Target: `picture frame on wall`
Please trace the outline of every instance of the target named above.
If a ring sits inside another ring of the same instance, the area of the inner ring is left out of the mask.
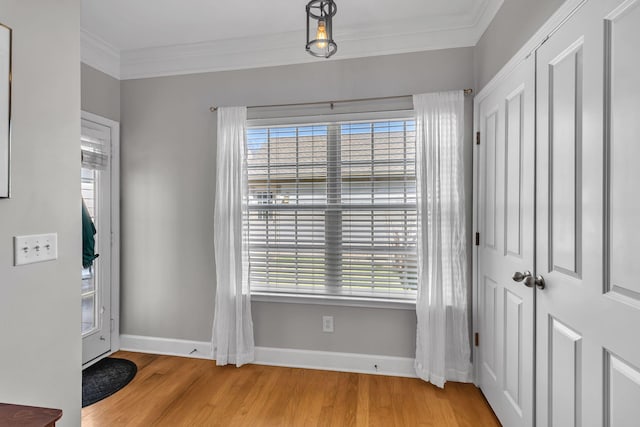
[[[11,88],[12,72],[11,68],[12,64],[12,29],[4,24],[0,23],[0,198],[10,198],[10,156],[11,134]]]

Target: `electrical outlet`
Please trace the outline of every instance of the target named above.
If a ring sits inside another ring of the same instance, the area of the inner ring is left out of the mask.
[[[17,266],[27,264],[40,262],[57,259],[57,233],[46,234],[22,236],[14,236],[14,265]]]
[[[334,320],[333,316],[324,316],[322,317],[323,325],[323,332],[327,332],[332,333],[334,332]]]

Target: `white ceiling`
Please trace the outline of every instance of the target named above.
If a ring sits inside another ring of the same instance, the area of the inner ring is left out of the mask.
[[[81,24],[83,61],[118,78],[132,78],[307,62],[314,59],[304,52],[306,0],[256,0],[250,1],[180,0],[82,0]],[[474,45],[482,34],[501,5],[503,0],[337,0],[338,11],[333,23],[338,50],[335,59]]]

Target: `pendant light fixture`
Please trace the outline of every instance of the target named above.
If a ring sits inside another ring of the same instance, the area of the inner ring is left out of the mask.
[[[333,0],[311,0],[306,7],[307,22],[306,49],[312,56],[328,58],[337,52],[337,45],[333,39],[333,28],[332,21],[337,11],[337,6]]]

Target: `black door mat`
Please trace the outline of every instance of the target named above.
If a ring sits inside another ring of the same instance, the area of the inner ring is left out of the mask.
[[[108,357],[83,370],[82,375],[82,406],[83,408],[99,401],[115,393],[127,385],[135,376],[137,372],[137,366],[131,361],[124,359],[114,358]]]

